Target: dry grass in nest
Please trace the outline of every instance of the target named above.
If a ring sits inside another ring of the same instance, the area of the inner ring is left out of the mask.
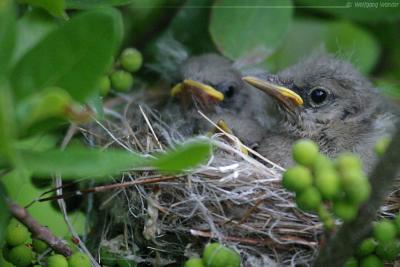
[[[185,257],[201,254],[201,250],[208,241],[216,240],[233,248],[240,253],[243,260],[243,266],[288,266],[309,265],[315,258],[320,240],[324,240],[323,233],[323,226],[316,215],[303,212],[296,208],[292,194],[282,188],[280,183],[282,168],[254,152],[249,155],[244,154],[234,136],[223,133],[216,133],[210,137],[200,136],[194,138],[207,138],[214,146],[214,153],[207,163],[183,175],[167,177],[151,169],[142,169],[126,172],[120,177],[113,177],[116,183],[122,184],[134,181],[144,181],[128,187],[122,187],[112,192],[97,197],[96,209],[92,210],[100,219],[94,227],[101,245],[121,256],[139,262],[139,266],[181,266]],[[117,147],[146,154],[162,151],[188,139],[178,133],[172,122],[166,123],[160,114],[154,110],[156,95],[152,98],[143,93],[139,92],[131,96],[121,95],[109,101],[105,114],[106,119],[83,128],[81,130],[90,146]],[[387,207],[386,214],[399,207]]]

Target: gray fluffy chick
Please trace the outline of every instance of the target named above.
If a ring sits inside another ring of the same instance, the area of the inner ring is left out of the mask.
[[[233,62],[228,59],[216,54],[202,54],[204,55],[194,56],[186,60],[181,66],[179,71],[180,77],[179,84],[174,87],[172,91],[172,95],[177,97],[180,101],[179,109],[174,111],[174,114],[182,113],[185,121],[184,127],[189,135],[206,132],[212,130],[213,126],[202,117],[197,111],[200,110],[215,123],[222,119],[236,136],[245,144],[251,145],[260,141],[264,132],[260,130],[261,127],[254,118],[257,111],[252,104],[254,99],[263,94],[253,89],[243,81],[241,73],[233,67]]]
[[[291,151],[292,143],[301,138],[309,138],[318,143],[322,152],[332,157],[343,151],[350,151],[358,153],[362,157],[366,170],[370,169],[375,159],[373,151],[373,145],[379,137],[389,133],[393,125],[393,116],[389,113],[383,100],[370,82],[357,71],[351,64],[328,55],[322,55],[311,57],[275,75],[253,76],[244,77],[245,81],[268,94],[270,99],[274,99],[277,107],[277,124],[266,132],[259,148],[260,153],[284,167],[292,165]],[[264,114],[260,113],[259,120],[269,120]],[[264,105],[265,109],[270,107]]]

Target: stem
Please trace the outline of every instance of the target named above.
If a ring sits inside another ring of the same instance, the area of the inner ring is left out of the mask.
[[[30,215],[26,209],[20,206],[16,203],[10,200],[7,200],[8,207],[12,215],[29,229],[33,236],[47,243],[54,251],[63,255],[67,257],[71,255],[72,253],[71,249],[65,244],[64,244],[62,240],[57,237],[47,228],[41,225]]]
[[[370,179],[372,190],[369,200],[361,207],[357,218],[353,221],[348,223],[344,223],[338,232],[333,237],[326,247],[322,248],[316,261],[314,266],[319,267],[333,267],[342,266],[348,258],[354,255],[355,249],[362,240],[370,233],[371,229],[372,223],[376,218],[379,208],[383,205],[385,200],[392,188],[400,167],[400,128],[398,124],[395,132],[385,154],[381,158],[371,174]]]

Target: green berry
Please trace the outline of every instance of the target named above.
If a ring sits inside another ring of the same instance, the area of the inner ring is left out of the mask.
[[[368,178],[365,175],[361,170],[353,169],[343,172],[341,179],[341,182],[346,195],[347,200],[355,204],[359,204],[363,202],[368,199],[369,195],[370,195],[371,189]]]
[[[111,83],[110,79],[107,75],[103,75],[99,80],[97,86],[101,96],[105,96],[108,95],[109,92],[111,87]]]
[[[133,48],[127,48],[121,53],[120,62],[122,66],[126,71],[133,72],[137,71],[141,66],[143,61],[142,54],[137,50]]]
[[[117,91],[128,91],[131,87],[133,84],[133,76],[129,73],[125,71],[119,70],[121,71],[116,71],[111,74],[111,83],[113,88]]]
[[[375,239],[371,237],[364,240],[363,240],[358,248],[357,253],[358,256],[363,256],[363,257],[373,253],[374,252],[377,245],[377,243]]]
[[[10,260],[9,256],[10,252],[10,248],[6,245],[4,245],[4,247],[2,249],[3,258],[7,261],[9,262]]]
[[[9,261],[17,267],[25,267],[30,265],[33,259],[33,254],[31,249],[24,245],[18,245],[10,250],[9,255]]]
[[[337,217],[345,222],[348,222],[353,220],[356,216],[358,212],[358,211],[357,207],[356,207],[350,203],[343,201],[335,201],[333,204],[333,211],[334,213]]]
[[[335,170],[331,170],[327,169],[326,171],[319,171],[317,175],[315,177],[315,184],[316,188],[320,191],[321,195],[324,199],[331,199],[337,196],[341,191],[341,183],[338,175]]]
[[[288,169],[286,171],[283,175],[282,182],[284,187],[289,190],[292,191],[296,192],[300,192],[304,190],[312,185],[312,176],[310,171],[305,167],[299,165]]]
[[[73,253],[68,260],[68,267],[91,267],[91,264],[89,259],[86,255],[86,254],[79,252],[75,252],[77,253]]]
[[[56,255],[49,256],[47,260],[47,267],[68,267],[68,263],[66,258],[62,255],[58,254],[54,254]]]
[[[312,211],[317,209],[320,205],[322,200],[321,195],[317,189],[313,187],[310,187],[296,195],[296,202],[299,208],[300,208],[306,211]]]
[[[237,252],[218,243],[211,243],[205,247],[203,254],[203,261],[205,266],[208,267],[240,267],[240,256]]]
[[[293,146],[292,150],[293,158],[296,162],[302,165],[309,166],[313,165],[319,154],[319,150],[317,144],[312,141],[307,139],[304,139],[297,141]]]
[[[333,218],[331,214],[324,205],[320,205],[318,208],[318,216],[319,216],[322,223],[323,223],[326,230],[331,230],[334,228],[335,224]]]
[[[320,171],[324,172],[325,171],[334,169],[334,165],[331,159],[330,159],[326,156],[322,154],[319,154],[316,159],[313,165],[313,171],[317,176]]]
[[[44,241],[37,239],[33,239],[32,243],[33,249],[36,252],[40,254],[44,252],[48,249],[48,245]]]
[[[346,152],[339,155],[336,160],[336,166],[340,172],[345,172],[351,170],[361,170],[362,168],[362,164],[360,159],[357,155],[350,153]]]
[[[188,260],[187,260],[184,265],[184,267],[204,267],[202,259],[198,258],[192,258]]]
[[[382,219],[382,220],[374,224],[373,229],[373,235],[376,240],[380,242],[388,242],[393,240],[396,236],[397,232],[395,224],[390,221],[386,219]]]
[[[377,256],[373,255],[370,255],[362,259],[360,263],[360,267],[383,267],[384,265],[384,264]]]
[[[358,263],[356,259],[355,258],[351,258],[349,259],[345,262],[344,267],[358,267]]]
[[[380,257],[382,260],[389,261],[394,261],[400,253],[400,242],[397,240],[391,240],[393,241],[383,242],[379,243],[377,247],[376,248],[376,255]]]
[[[388,137],[384,137],[380,139],[379,139],[377,143],[375,144],[374,148],[376,155],[381,156],[384,154],[390,142],[390,138]]]
[[[346,190],[350,189],[354,187],[358,187],[360,184],[364,183],[369,180],[368,179],[362,171],[358,169],[350,169],[350,170],[342,172],[341,181],[344,190]]]
[[[345,190],[346,194],[346,199],[353,204],[358,205],[364,202],[369,198],[371,191],[371,187],[368,181],[366,179],[364,182],[359,184],[358,187],[347,188],[347,190]]]
[[[30,235],[29,231],[28,230],[25,226],[20,223],[16,221],[11,221],[11,222],[7,227],[5,235],[5,239],[8,245],[11,246],[17,246],[23,244],[29,239]]]

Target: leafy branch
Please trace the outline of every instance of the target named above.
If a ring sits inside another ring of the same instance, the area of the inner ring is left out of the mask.
[[[376,218],[377,213],[391,190],[400,168],[400,126],[397,124],[397,129],[386,152],[381,158],[372,172],[370,178],[371,186],[373,190],[369,199],[361,208],[357,217],[354,221],[344,224],[337,233],[332,238],[326,247],[322,248],[318,257],[315,263],[315,267],[330,267],[343,266],[346,260],[354,254],[355,249],[360,242],[370,233],[372,223]]]

